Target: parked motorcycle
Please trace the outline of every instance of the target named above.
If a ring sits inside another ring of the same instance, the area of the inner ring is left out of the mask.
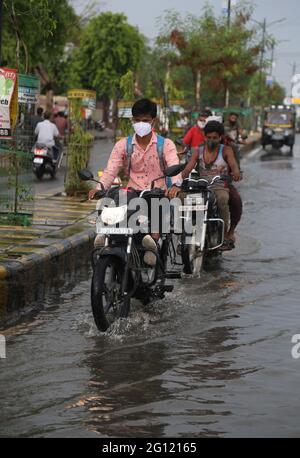
[[[150,189],[140,192],[125,188],[115,187],[107,191],[101,190],[95,194],[95,198],[101,199],[104,197],[109,198],[116,204],[112,207],[99,207],[96,228],[97,233],[105,236],[105,245],[94,249],[92,255],[92,261],[93,273],[91,289],[91,299],[93,315],[97,328],[104,332],[119,317],[126,318],[130,311],[131,299],[136,298],[145,304],[151,300],[163,298],[165,293],[173,291],[173,285],[166,284],[166,279],[175,278],[180,278],[180,272],[167,270],[168,254],[171,259],[171,264],[176,265],[176,254],[171,233],[161,233],[161,243],[156,254],[157,260],[155,267],[151,267],[144,263],[144,255],[146,250],[142,245],[142,239],[145,234],[135,233],[129,222],[132,213],[127,206],[132,198],[145,199],[148,203],[153,199],[161,199],[165,194],[163,190],[154,188],[155,179]],[[177,165],[169,168],[165,171],[165,176],[169,177],[177,175],[183,170],[184,166]],[[88,170],[78,171],[79,179],[96,181]],[[126,204],[121,206],[119,200],[120,193],[126,193]]]
[[[195,276],[199,276],[201,272],[205,258],[209,255],[213,254],[217,254],[224,241],[224,221],[220,218],[215,196],[211,187],[219,181],[230,181],[231,177],[224,175],[215,176],[211,181],[198,177],[196,173],[192,173],[183,182],[182,188],[184,199],[184,203],[180,208],[181,214],[181,218],[185,220],[185,227],[188,231],[185,229],[181,237],[181,244],[180,249],[184,268],[183,269],[184,273]]]
[[[38,180],[42,180],[43,176],[49,174],[53,180],[54,179],[58,169],[60,168],[63,156],[62,148],[59,145],[58,150],[59,150],[57,160],[54,160],[53,152],[52,147],[48,147],[47,145],[43,144],[36,143],[32,149],[33,156],[33,171],[36,176]]]

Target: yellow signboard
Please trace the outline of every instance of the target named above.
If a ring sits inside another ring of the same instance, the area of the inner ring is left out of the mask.
[[[67,94],[69,100],[70,99],[92,99],[92,98],[96,99],[96,91],[92,90],[76,89],[71,89],[73,90],[69,90]]]

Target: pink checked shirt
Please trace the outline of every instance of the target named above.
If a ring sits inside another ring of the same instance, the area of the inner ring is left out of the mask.
[[[163,174],[161,170],[157,148],[157,136],[154,132],[146,150],[142,149],[137,142],[135,134],[131,143],[134,145],[131,160],[130,174],[128,186],[138,190],[149,189],[152,181]],[[126,158],[126,149],[127,139],[124,138],[117,142],[113,149],[109,159],[107,167],[104,171],[101,181],[105,189],[109,188],[119,173],[121,169],[124,165],[127,172],[128,164]],[[164,148],[164,159],[167,167],[174,165],[179,164],[179,161],[175,144],[169,139],[165,139]],[[165,180],[157,180],[154,186],[162,189],[166,189]],[[181,184],[181,175],[172,178],[172,183]]]

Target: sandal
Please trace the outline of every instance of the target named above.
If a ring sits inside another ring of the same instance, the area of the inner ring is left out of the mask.
[[[220,248],[221,251],[229,251],[235,248],[235,244],[234,244],[233,240],[227,239],[225,239],[222,246]]]

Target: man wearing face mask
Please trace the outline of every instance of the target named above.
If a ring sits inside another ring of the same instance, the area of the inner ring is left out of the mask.
[[[213,177],[221,174],[232,175],[234,181],[239,181],[241,177],[240,170],[235,158],[233,150],[229,146],[225,146],[220,142],[224,133],[224,128],[222,124],[217,121],[210,121],[205,125],[204,130],[206,141],[204,145],[193,149],[192,155],[185,169],[182,174],[183,178],[187,177],[195,167],[198,172],[200,177],[213,179]],[[234,236],[234,229],[233,225],[229,226],[230,215],[229,208],[229,188],[227,183],[223,181],[219,181],[211,187],[216,197],[220,216],[224,220],[225,226],[225,239],[222,249],[225,250],[234,248],[233,238]]]
[[[135,133],[133,137],[124,138],[117,142],[113,149],[108,162],[107,167],[104,171],[100,181],[104,189],[109,189],[123,166],[127,169],[129,179],[128,186],[139,191],[150,189],[152,181],[159,177],[164,175],[164,168],[179,164],[179,161],[175,144],[169,139],[163,139],[154,133],[154,127],[157,116],[157,105],[148,99],[140,99],[132,106],[132,120]],[[142,242],[143,246],[151,251],[145,253],[144,261],[149,265],[155,265],[156,261],[156,257],[152,252],[157,250],[157,245],[155,241],[159,238],[159,234],[151,234],[144,237]],[[178,190],[177,183],[178,187],[182,183],[181,175],[172,178],[172,187],[167,190],[165,179],[158,180],[155,184],[156,188],[166,189],[166,194],[170,198],[176,197]],[[93,189],[89,192],[89,198],[92,199],[99,188]],[[101,245],[103,237],[98,235],[95,242],[97,246]],[[161,157],[158,150],[163,140],[163,145]]]
[[[197,120],[197,124],[190,129],[184,137],[183,140],[184,145],[191,148],[199,146],[205,142],[205,137],[203,129],[204,129],[206,122],[207,118],[213,114],[209,111],[207,110],[202,112],[199,116]]]

